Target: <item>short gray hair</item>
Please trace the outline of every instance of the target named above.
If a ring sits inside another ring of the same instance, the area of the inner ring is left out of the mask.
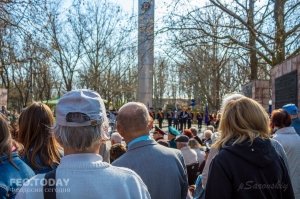
[[[204,135],[206,138],[206,135],[209,135],[210,139],[213,134],[214,133],[210,130],[208,129],[204,131]]]
[[[107,120],[100,125],[92,126],[72,127],[57,125],[54,128],[54,133],[56,138],[60,144],[64,147],[72,148],[73,149],[80,152],[83,152],[87,150],[95,144],[101,140],[106,139],[107,139]]]
[[[213,125],[208,125],[206,129],[206,130],[210,130],[211,132],[215,132],[215,129]]]
[[[198,131],[196,127],[191,127],[190,129],[194,136],[197,136],[197,131]]]

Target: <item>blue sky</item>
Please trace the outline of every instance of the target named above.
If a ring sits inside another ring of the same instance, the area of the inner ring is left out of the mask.
[[[168,5],[171,5],[177,1],[178,0],[155,0],[155,15],[158,19],[168,13]],[[131,14],[133,10],[136,15],[137,10],[138,0],[110,0],[111,2],[115,2],[123,8],[123,10]],[[180,2],[186,2],[187,5],[198,6],[202,6],[209,0],[180,0]]]

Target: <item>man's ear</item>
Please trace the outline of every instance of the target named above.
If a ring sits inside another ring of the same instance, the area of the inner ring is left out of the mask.
[[[116,128],[118,133],[120,133],[121,136],[123,133],[123,127],[117,122]]]
[[[153,119],[151,117],[148,122],[148,130],[152,130],[153,128]]]

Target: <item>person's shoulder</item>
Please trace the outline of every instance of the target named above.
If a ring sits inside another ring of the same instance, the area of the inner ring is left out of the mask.
[[[129,181],[133,180],[134,181],[138,181],[139,183],[144,185],[143,181],[142,180],[138,174],[134,171],[128,168],[115,166],[113,165],[111,165],[110,168],[112,175],[113,175],[117,178],[122,178],[122,180],[126,180]]]
[[[34,176],[27,181],[25,182],[23,186],[33,186],[40,185],[40,183],[36,183],[37,181],[42,182],[44,180],[45,174],[45,173],[41,174],[38,174]]]
[[[298,117],[293,119],[292,118],[292,122],[300,123],[300,118]]]
[[[127,165],[128,162],[131,162],[131,158],[129,157],[128,156],[129,152],[130,153],[128,150],[127,152],[112,162],[111,165],[118,167]]]
[[[274,133],[272,137],[271,142],[273,144],[276,142],[278,142],[278,137],[280,137],[280,134],[276,133]]]
[[[153,146],[162,153],[167,154],[175,154],[173,155],[181,154],[181,151],[177,149],[172,148],[163,146],[159,144],[157,144]]]
[[[273,134],[272,140],[274,140],[280,143],[284,140],[286,140],[286,135],[287,135],[289,134],[279,133],[277,132]],[[276,143],[271,141],[271,143],[276,145]]]
[[[183,155],[181,151],[182,150],[167,147],[163,146],[162,146],[158,144],[157,148],[160,154],[159,158],[165,158],[163,159],[167,161],[171,160],[175,160],[176,161],[181,160],[183,159]],[[197,155],[196,151],[195,154]]]
[[[136,173],[132,170],[128,168],[115,166],[113,163],[109,168],[116,174],[121,175],[136,175]],[[113,162],[114,164],[117,160]]]
[[[44,178],[45,174],[37,174],[24,183],[22,187],[19,191],[17,195],[16,194],[16,199],[22,199],[31,198],[29,199],[42,198],[43,196],[43,191],[42,186],[44,182]]]
[[[190,148],[190,151],[195,154],[197,155],[197,151],[194,149]]]
[[[122,183],[124,187],[125,186],[127,187],[127,191],[131,191],[135,194],[138,194],[139,196],[138,192],[141,192],[144,196],[141,198],[150,198],[150,195],[147,187],[139,175],[134,171],[130,169],[122,167],[118,167],[112,166],[110,167],[116,171],[115,174],[116,175],[120,178],[119,183]],[[140,195],[139,197],[141,197]]]
[[[235,159],[230,158],[230,153],[228,151],[224,150],[219,150],[219,151],[212,160],[212,164],[217,165],[217,167],[226,168],[229,166],[227,161],[232,161]]]
[[[153,153],[154,150],[157,154],[162,153],[173,153],[179,150],[175,149],[174,150],[169,148],[161,145],[156,142],[157,141],[151,140],[153,141],[149,141],[141,142],[133,147],[132,147],[124,154],[116,160],[113,163],[113,165],[117,163],[131,161],[131,159],[135,159],[140,158],[142,159],[146,156],[141,156],[138,154],[148,154]]]
[[[279,147],[277,146],[281,147],[282,147],[282,146],[278,140],[275,138],[279,135],[275,134],[274,134],[272,138],[270,140],[273,147]]]
[[[270,140],[271,144],[274,148],[275,150],[281,154],[281,153],[285,153],[283,146],[280,142],[281,139],[277,139],[279,138],[275,136],[276,137],[271,138]]]
[[[231,149],[230,148],[236,147],[234,145],[233,146],[229,146],[225,148],[227,149],[223,148],[220,148],[214,159],[216,160],[214,161],[219,161],[223,162],[223,161],[228,159],[229,156],[232,156],[232,154],[229,150]]]

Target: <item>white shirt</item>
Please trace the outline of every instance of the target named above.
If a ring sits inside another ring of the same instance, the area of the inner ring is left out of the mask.
[[[205,159],[205,152],[200,149],[193,149],[195,150],[197,154],[197,158],[200,165]]]
[[[294,128],[295,127],[286,127],[277,130],[273,138],[279,142],[282,146],[286,152],[287,160],[289,168],[289,172],[293,188],[294,194],[296,199],[300,199],[300,137],[296,132]]]
[[[192,149],[188,146],[184,146],[186,147],[183,147],[180,149],[182,153],[185,163],[185,165],[189,165],[197,162],[198,160],[196,151]]]
[[[129,169],[116,167],[102,161],[102,157],[96,154],[88,153],[86,154],[75,154],[64,156],[61,161],[61,162],[56,171],[56,189],[61,191],[56,192],[57,199],[92,199],[96,198],[123,199],[130,199],[134,198],[141,199],[150,199],[150,194],[149,194],[146,186],[138,175],[133,171]],[[25,183],[17,195],[15,199],[43,199],[43,189],[41,181],[44,179],[44,174],[38,174]]]

